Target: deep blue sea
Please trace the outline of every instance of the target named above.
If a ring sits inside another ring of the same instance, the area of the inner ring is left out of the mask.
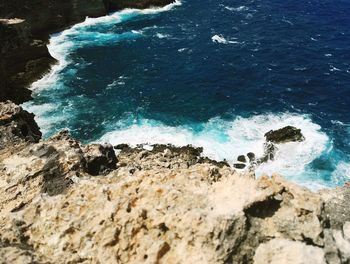
[[[85,142],[129,143],[133,145],[141,143],[171,143],[177,145],[191,144],[204,147],[204,155],[220,160],[225,159],[233,163],[238,155],[252,151],[259,155],[263,152],[264,132],[291,124],[301,129],[307,140],[301,143],[288,143],[280,146],[274,160],[257,168],[256,175],[279,173],[294,181],[314,189],[342,184],[350,178],[350,0],[312,0],[303,2],[292,0],[235,0],[184,0],[162,8],[141,10],[126,10],[98,18],[91,18],[51,37],[49,51],[59,62],[51,72],[33,85],[34,99],[23,106],[36,114],[36,119],[47,137],[66,127],[75,137]]]

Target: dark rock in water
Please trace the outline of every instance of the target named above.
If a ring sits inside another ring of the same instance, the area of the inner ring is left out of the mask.
[[[118,149],[122,150],[130,148],[129,147],[129,145],[127,144],[121,143],[123,144],[119,144],[115,146],[114,145],[114,149]]]
[[[89,145],[85,146],[84,152],[84,156],[86,161],[86,165],[87,169],[86,170],[89,174],[94,175],[106,174],[110,172],[112,170],[116,169],[117,159],[114,151],[112,145],[106,144],[107,145],[91,144],[93,145]]]
[[[275,143],[280,144],[278,143],[295,142],[300,142],[305,140],[305,138],[301,132],[301,130],[292,126],[287,126],[277,130],[272,130],[268,132],[265,134],[266,140]]]
[[[241,162],[246,163],[246,161],[247,161],[245,156],[244,155],[240,155],[237,157],[237,161]]]
[[[233,167],[239,169],[243,169],[247,166],[245,164],[241,163],[236,163],[232,166],[235,166]]]
[[[251,152],[249,152],[248,154],[247,152],[247,157],[248,157],[250,162],[256,161],[255,160],[255,154]]]
[[[257,164],[259,164],[267,162],[270,160],[274,160],[275,154],[277,150],[277,148],[274,144],[270,142],[266,142],[265,144],[264,142],[264,154],[261,158],[257,159]]]

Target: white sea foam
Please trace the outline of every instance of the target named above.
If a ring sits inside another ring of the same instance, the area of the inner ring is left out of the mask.
[[[58,113],[60,114],[55,113],[56,108],[60,108],[60,106],[52,104],[47,103],[39,105],[34,105],[32,101],[30,101],[25,103],[21,106],[27,111],[35,113],[35,120],[39,126],[42,133],[45,134],[50,131],[53,127],[59,123],[64,121],[67,117],[63,112]]]
[[[214,43],[229,44],[236,44],[240,43],[237,41],[229,40],[225,39],[222,35],[213,35],[215,36],[211,36],[213,37],[211,38]]]
[[[263,144],[265,141],[264,134],[272,129],[277,129],[289,125],[295,126],[301,128],[306,140],[302,143],[296,142],[279,145],[275,160],[267,163],[257,168],[256,175],[268,174],[270,175],[275,172],[281,173],[288,177],[293,177],[301,174],[305,171],[305,166],[311,162],[321,154],[326,148],[328,141],[327,135],[320,131],[320,126],[314,123],[306,116],[290,114],[284,114],[278,115],[268,114],[266,115],[259,115],[248,118],[239,117],[232,121],[225,121],[219,118],[210,119],[207,123],[194,125],[190,127],[175,127],[167,126],[153,120],[144,120],[140,123],[112,131],[104,135],[98,142],[108,142],[112,144],[128,143],[134,146],[138,144],[154,144],[158,143],[169,144],[180,146],[191,144],[198,147],[204,147],[203,155],[218,160],[222,160],[226,159],[231,164],[235,162],[238,155],[245,154],[248,152],[254,152],[258,157],[264,153]],[[202,127],[200,131],[195,131],[193,127]]]
[[[337,185],[340,184],[344,184],[342,183],[346,182],[350,181],[350,163],[347,163],[343,161],[342,161],[338,163],[338,164],[335,171],[332,174],[332,182]]]
[[[160,33],[156,33],[156,37],[160,39],[167,38],[169,37],[169,35]]]
[[[233,11],[238,12],[248,10],[248,7],[244,6],[241,6],[234,8],[235,7],[225,6],[225,10],[226,9],[230,11]]]

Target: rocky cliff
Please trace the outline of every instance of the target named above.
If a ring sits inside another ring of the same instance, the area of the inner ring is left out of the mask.
[[[348,204],[350,188],[346,186],[315,193],[288,182],[278,175],[254,179],[254,174],[240,174],[226,164],[201,157],[201,150],[189,146],[180,148],[158,144],[151,150],[120,145],[115,153],[111,145],[83,145],[72,138],[64,131],[49,139],[38,141],[40,135],[32,115],[10,102],[0,104],[0,130],[2,141],[0,152],[0,263],[258,263],[350,263],[350,210]]]
[[[46,140],[41,140],[41,132],[34,120],[34,116],[6,99],[11,99],[18,103],[30,99],[30,91],[25,88],[44,73],[54,61],[47,51],[46,44],[48,34],[82,20],[87,16],[97,16],[125,7],[144,7],[167,4],[169,0],[66,0],[60,1],[46,0],[0,0],[0,102],[0,127],[0,263],[212,263],[350,263],[350,187],[346,186],[315,193],[287,181],[278,175],[256,179],[252,172],[246,174],[237,171],[224,162],[217,162],[201,156],[201,150],[190,146],[180,148],[158,144],[148,151],[142,147],[132,148],[127,145],[116,146],[95,144],[85,145],[70,137],[68,132],[64,131]],[[303,139],[301,132],[292,127],[283,130],[268,132],[265,157],[255,159],[253,152],[248,157],[252,164],[273,159],[274,143],[289,140],[299,141]],[[237,167],[244,167],[247,159],[240,155]]]
[[[105,15],[109,12],[128,7],[141,8],[166,5],[172,2],[172,0],[64,0],[60,1],[48,0],[0,0],[0,7],[0,101],[11,100],[16,103],[21,103],[31,98],[31,93],[27,88],[31,83],[39,78],[49,70],[51,64],[56,62],[50,55],[47,49],[46,44],[49,34],[60,30],[75,23],[82,21],[88,16],[93,17]]]

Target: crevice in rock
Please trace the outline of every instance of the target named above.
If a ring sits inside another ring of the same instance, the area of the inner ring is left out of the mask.
[[[244,210],[244,212],[247,216],[260,218],[264,219],[268,217],[272,217],[278,210],[281,206],[281,201],[279,200],[274,199],[273,197],[269,197],[269,198],[263,201],[259,201],[254,203],[249,207]]]

